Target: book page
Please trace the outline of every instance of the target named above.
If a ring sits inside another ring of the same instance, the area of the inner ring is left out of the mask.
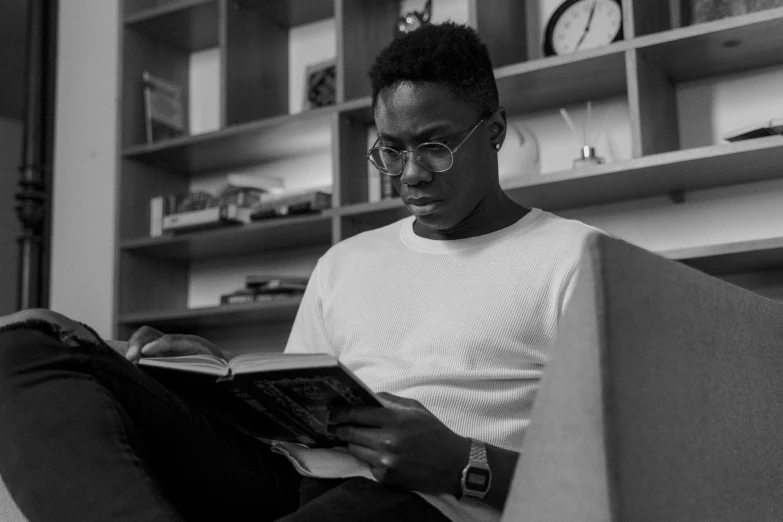
[[[310,368],[323,368],[339,366],[339,362],[336,357],[326,354],[301,354],[261,353],[251,353],[237,356],[229,361],[229,365],[235,373],[250,373],[281,370],[286,370]]]
[[[228,363],[224,360],[218,358],[214,356],[205,354],[196,354],[192,355],[167,357],[142,357],[137,364],[144,366],[149,366],[181,370],[218,376],[224,376],[228,374]]]

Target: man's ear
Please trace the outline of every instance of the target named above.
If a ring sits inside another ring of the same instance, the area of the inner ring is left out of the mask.
[[[507,127],[506,112],[504,107],[500,106],[488,117],[489,126],[490,142],[491,146],[496,152],[499,151],[503,144],[506,136]]]

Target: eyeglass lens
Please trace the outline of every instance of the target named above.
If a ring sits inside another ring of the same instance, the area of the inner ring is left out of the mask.
[[[370,159],[382,172],[393,175],[398,175],[402,173],[404,158],[407,154],[412,154],[415,160],[424,168],[433,172],[442,172],[447,170],[453,165],[453,156],[451,151],[446,145],[437,143],[425,143],[420,145],[411,153],[407,153],[388,147],[377,147],[372,149],[370,153]]]

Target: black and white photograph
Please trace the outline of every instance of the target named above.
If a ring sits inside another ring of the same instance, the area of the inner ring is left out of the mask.
[[[783,58],[783,0],[0,0],[0,475],[0,522],[783,522]]]

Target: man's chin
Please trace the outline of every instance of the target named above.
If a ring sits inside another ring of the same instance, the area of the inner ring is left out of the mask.
[[[446,232],[453,228],[456,225],[446,220],[441,216],[430,214],[420,216],[416,216],[417,227],[423,228],[432,233],[441,233]]]

